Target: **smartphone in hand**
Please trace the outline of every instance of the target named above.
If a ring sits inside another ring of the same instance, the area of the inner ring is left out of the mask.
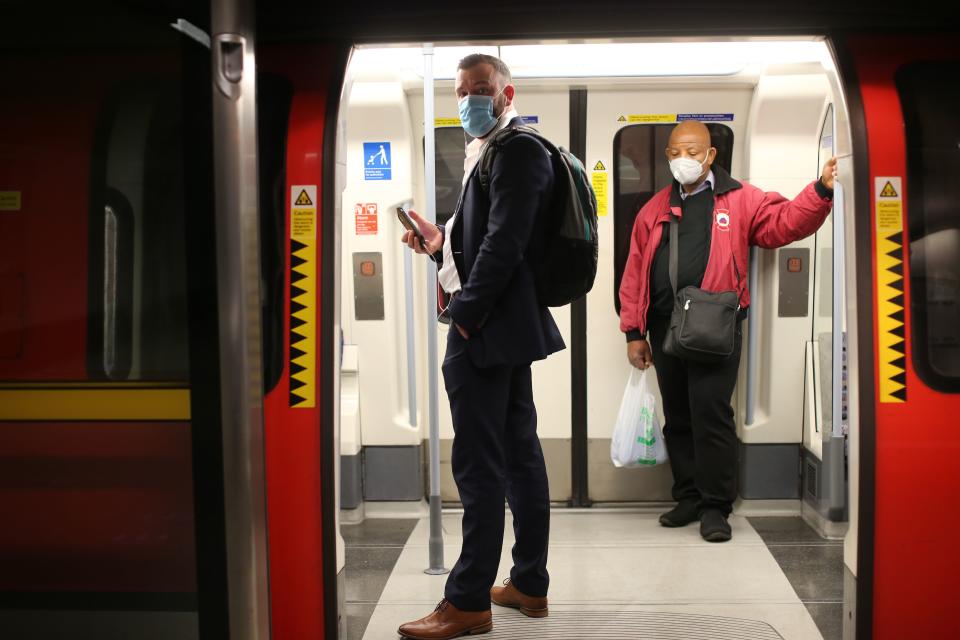
[[[425,240],[417,225],[405,209],[401,207],[396,208],[398,218],[402,225],[416,236],[421,246],[426,250],[426,245]]]

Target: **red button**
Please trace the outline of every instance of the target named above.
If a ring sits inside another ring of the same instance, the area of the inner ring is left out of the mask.
[[[375,267],[375,263],[371,261],[363,261],[360,265],[360,272],[362,276],[370,277],[375,275],[376,271]]]
[[[793,273],[798,273],[802,271],[802,259],[797,257],[788,259],[787,268],[788,272]]]

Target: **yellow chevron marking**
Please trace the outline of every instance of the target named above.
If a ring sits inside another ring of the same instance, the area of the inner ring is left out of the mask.
[[[905,385],[893,378],[905,373],[905,369],[891,363],[904,357],[906,349],[905,337],[898,336],[894,332],[904,333],[904,323],[889,316],[903,310],[906,304],[905,285],[902,275],[892,271],[903,266],[902,215],[902,181],[900,177],[875,177],[875,188],[874,211],[876,228],[876,268],[878,349],[879,399],[881,403],[904,403],[907,391]],[[902,295],[902,305],[892,301]],[[897,254],[899,249],[900,258],[889,254]]]
[[[297,262],[296,266],[291,265],[291,326],[290,335],[291,353],[289,357],[290,385],[290,406],[297,408],[312,408],[316,406],[316,352],[317,258],[317,185],[292,185],[291,198],[298,194],[291,208],[290,234],[292,263]],[[303,354],[294,358],[294,348]]]

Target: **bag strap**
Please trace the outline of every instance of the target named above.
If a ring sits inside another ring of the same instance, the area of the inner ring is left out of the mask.
[[[671,215],[670,223],[669,274],[670,281],[673,291],[675,297],[677,293],[678,265],[678,229],[679,223],[676,216]]]
[[[484,145],[477,163],[478,176],[481,187],[485,193],[489,193],[490,183],[490,175],[495,155],[504,146],[517,135],[525,133],[537,139],[546,149],[551,156],[551,161],[558,159],[560,154],[558,148],[538,131],[532,127],[524,125],[508,126],[494,133]]]

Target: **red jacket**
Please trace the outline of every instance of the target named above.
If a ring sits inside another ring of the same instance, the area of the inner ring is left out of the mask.
[[[730,290],[738,291],[741,308],[748,308],[750,300],[747,284],[749,246],[756,245],[765,248],[777,248],[811,235],[819,228],[831,211],[832,200],[824,186],[817,181],[811,183],[792,201],[775,192],[765,192],[747,183],[742,184],[733,179],[721,168],[714,166],[714,222],[712,226],[710,252],[701,288],[716,292]],[[640,339],[645,335],[650,295],[650,273],[654,256],[671,213],[682,218],[679,197],[670,185],[658,192],[640,210],[634,224],[629,253],[619,291],[621,306],[619,328],[633,339]]]

